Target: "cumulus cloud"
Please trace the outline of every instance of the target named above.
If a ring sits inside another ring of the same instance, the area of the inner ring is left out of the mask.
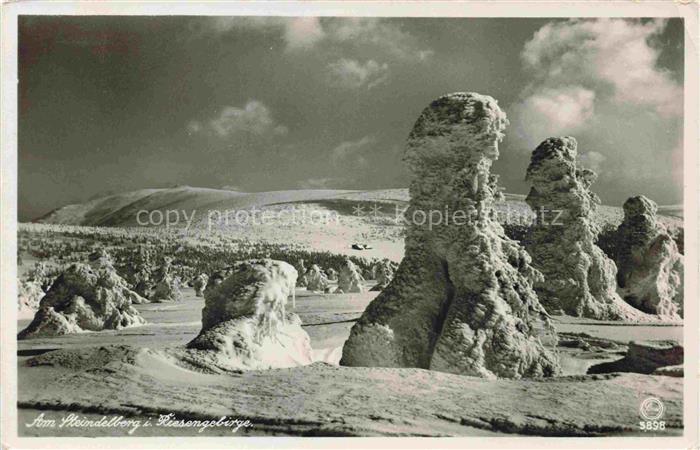
[[[549,136],[553,136],[573,133],[583,128],[594,115],[594,108],[595,92],[580,86],[563,86],[555,88],[544,87],[534,92],[513,108],[512,113],[519,119],[515,121],[515,133],[531,148]]]
[[[244,30],[279,34],[284,40],[289,51],[311,49],[322,43],[370,47],[388,55],[407,60],[425,61],[433,54],[432,50],[421,45],[415,37],[403,30],[396,21],[382,18],[363,18],[353,17],[331,18],[309,17],[211,17],[197,22],[206,32],[218,34],[228,33],[234,30]]]
[[[607,179],[625,183],[631,195],[643,185],[646,189],[655,184],[659,189],[669,191],[670,179],[681,151],[677,134],[682,124],[683,88],[667,71],[657,65],[663,49],[658,38],[666,26],[665,20],[612,19],[578,19],[550,22],[541,27],[525,45],[521,53],[522,62],[531,80],[521,92],[519,100],[506,108],[518,148],[529,152],[548,136],[575,135],[579,140],[580,159],[583,165],[605,175],[615,175]],[[661,173],[666,178],[665,185],[660,184]]]
[[[340,180],[336,178],[326,177],[320,177],[318,178],[310,178],[299,182],[298,187],[305,189],[327,189],[335,185]]]
[[[330,157],[331,161],[336,165],[350,161],[352,161],[359,166],[363,166],[367,164],[367,159],[362,153],[369,149],[372,145],[376,143],[376,139],[372,136],[367,136],[354,141],[344,141],[331,150]]]
[[[187,125],[187,130],[189,134],[195,134],[201,132],[203,128],[203,126],[201,122],[194,120],[190,121]]]
[[[328,18],[323,23],[328,39],[340,43],[350,43],[354,45],[371,46],[388,54],[403,59],[409,59],[421,61],[428,59],[434,52],[430,49],[426,48],[412,35],[401,28],[398,22],[381,18],[359,17],[348,17],[346,18]]]
[[[308,49],[324,38],[325,34],[318,17],[297,17],[291,18],[268,16],[251,17],[221,16],[206,19],[204,23],[205,29],[216,34],[222,34],[237,30],[259,31],[265,33],[276,33],[281,35],[285,42],[288,50]]]
[[[305,48],[309,48],[324,38],[325,34],[318,17],[297,17],[299,18],[288,19],[284,28],[284,37],[289,47],[293,49]]]
[[[636,20],[614,19],[595,20],[578,20],[550,23],[542,27],[525,46],[522,57],[525,64],[541,82],[548,84],[575,83],[613,89],[612,99],[617,102],[652,107],[660,114],[666,116],[680,115],[682,111],[682,88],[667,73],[656,66],[661,50],[651,44],[651,40],[662,32],[666,22],[660,19],[643,22]]]
[[[667,72],[656,67],[661,50],[651,43],[665,27],[665,21],[659,20],[597,19],[551,22],[541,27],[525,45],[521,55],[524,66],[534,79],[522,92],[520,101],[511,108],[511,121],[518,136],[530,147],[550,135],[576,133],[605,119],[596,114],[596,106],[604,104],[649,111],[665,119],[677,118],[682,114],[683,97],[682,88]]]
[[[222,138],[224,138],[234,135],[271,136],[287,134],[288,130],[286,126],[277,124],[273,118],[269,108],[259,101],[255,100],[250,100],[242,107],[226,106],[222,108],[217,116],[208,120],[203,122],[195,120],[191,121],[187,127],[189,133],[198,133],[207,132]]]
[[[417,55],[418,59],[421,61],[427,60],[429,58],[434,55],[434,51],[432,50],[418,50]]]
[[[349,88],[359,88],[364,87],[371,89],[384,83],[389,79],[389,68],[387,63],[380,64],[371,59],[363,63],[353,59],[343,58],[328,65],[328,70],[332,83],[339,86]]]
[[[579,159],[583,167],[591,169],[597,173],[601,172],[603,168],[603,164],[607,158],[602,154],[598,152],[594,151],[589,151],[579,155]]]

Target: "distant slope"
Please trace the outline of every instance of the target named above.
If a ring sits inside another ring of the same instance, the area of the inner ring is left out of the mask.
[[[224,211],[283,204],[333,198],[346,193],[351,193],[356,191],[326,190],[297,190],[250,193],[185,186],[165,189],[146,189],[117,194],[80,204],[69,205],[55,210],[34,221],[41,223],[115,227],[138,226],[137,216],[140,211],[160,211],[163,215],[170,211],[184,211],[189,217],[194,211],[197,219],[205,218],[210,211]]]
[[[658,208],[658,213],[667,216],[682,218],[684,217],[683,211],[683,207],[682,203],[677,205],[660,205]]]
[[[104,217],[140,199],[148,196],[164,189],[144,189],[142,190],[132,191],[100,198],[79,204],[73,204],[58,208],[43,216],[33,222],[73,225],[93,225],[102,221]]]
[[[403,255],[404,240],[402,214],[409,199],[408,189],[362,190],[296,190],[249,193],[186,186],[166,189],[146,189],[109,196],[81,204],[71,205],[60,208],[37,220],[41,223],[108,227],[161,227],[166,224],[146,223],[149,212],[155,220],[163,220],[169,212],[178,223],[170,223],[169,230],[186,231],[195,239],[206,239],[210,232],[222,237],[258,242],[299,245],[312,250],[390,259],[399,262]],[[498,220],[516,236],[533,221],[534,214],[525,202],[523,195],[505,194],[506,201],[497,205]],[[593,217],[600,225],[617,226],[624,216],[620,207],[600,206]],[[238,222],[235,218],[236,211],[257,211],[258,217],[270,213],[270,220]],[[675,230],[682,228],[682,219],[660,216],[661,220]],[[372,248],[359,251],[352,248],[353,243],[368,244]],[[319,214],[331,219],[326,221],[313,219]],[[232,221],[224,220],[230,213]],[[286,216],[283,212],[293,212]]]
[[[389,189],[364,191],[354,190],[292,190],[251,193],[185,186],[165,189],[145,189],[113,195],[83,203],[59,208],[35,221],[42,223],[118,227],[140,226],[136,218],[140,211],[154,212],[158,211],[164,216],[170,211],[178,211],[182,221],[185,213],[188,217],[195,213],[193,223],[200,227],[215,210],[224,215],[227,211],[235,211],[254,208],[265,210],[277,210],[290,206],[314,206],[346,216],[353,215],[355,205],[364,206],[366,213],[372,204],[384,205],[382,212],[386,217],[394,213],[396,206],[405,206],[409,198],[408,189]],[[525,195],[505,194],[506,202],[499,206],[499,210],[524,217],[531,216],[532,212],[524,201]],[[596,219],[601,223],[619,224],[623,216],[621,208],[603,205],[597,210]],[[682,204],[659,207],[659,213],[671,217],[663,218],[664,222],[671,222],[678,227],[678,217],[682,217]],[[146,214],[142,213],[140,217],[145,220]],[[154,217],[159,218],[160,214],[154,213]]]

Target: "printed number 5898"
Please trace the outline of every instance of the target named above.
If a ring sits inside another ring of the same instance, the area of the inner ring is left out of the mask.
[[[659,421],[653,420],[655,421],[640,421],[639,424],[640,429],[644,431],[654,431],[665,430],[665,421]]]

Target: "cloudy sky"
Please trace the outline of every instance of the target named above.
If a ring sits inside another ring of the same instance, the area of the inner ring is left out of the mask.
[[[666,205],[682,201],[683,24],[678,20],[438,19],[182,17],[25,17],[20,18],[19,55],[19,216],[26,221],[57,207],[106,194],[148,187],[185,185],[256,191],[307,188],[369,189],[407,186],[407,177],[399,159],[406,137],[421,110],[436,97],[453,91],[473,91],[494,96],[511,120],[496,169],[507,192],[526,193],[529,188],[523,179],[531,151],[548,136],[573,135],[578,139],[581,162],[600,173],[594,189],[607,204],[620,205],[628,196],[642,193]]]

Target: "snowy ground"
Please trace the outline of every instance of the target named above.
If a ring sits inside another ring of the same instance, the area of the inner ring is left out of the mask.
[[[638,404],[652,394],[665,402],[666,435],[679,435],[682,430],[682,378],[633,374],[584,375],[590,365],[622,358],[630,339],[672,339],[682,341],[682,326],[629,325],[561,317],[553,318],[562,340],[584,337],[606,344],[589,348],[558,347],[565,376],[546,381],[491,381],[415,369],[347,368],[337,366],[342,346],[354,322],[377,293],[347,294],[314,294],[301,289],[297,291],[296,308],[311,339],[317,363],[301,368],[249,372],[237,375],[207,375],[178,368],[168,357],[165,349],[186,344],[199,332],[203,301],[187,288],[183,302],[135,305],[150,324],[124,330],[18,341],[20,424],[31,422],[38,414],[60,418],[71,412],[90,418],[113,414],[144,418],[173,411],[178,417],[203,418],[225,415],[249,418],[255,426],[237,431],[241,434],[348,435],[447,435],[476,436],[507,433],[549,435],[599,435],[638,434]],[[62,364],[27,367],[27,359],[57,349],[73,349]],[[137,429],[136,435],[200,435],[196,430],[154,427]],[[20,428],[20,435],[78,435],[85,430]],[[123,435],[125,430],[93,429],[91,435]],[[231,429],[211,428],[202,435],[230,435]],[[21,318],[17,326],[22,329],[30,320]],[[72,365],[71,357],[81,363]]]

